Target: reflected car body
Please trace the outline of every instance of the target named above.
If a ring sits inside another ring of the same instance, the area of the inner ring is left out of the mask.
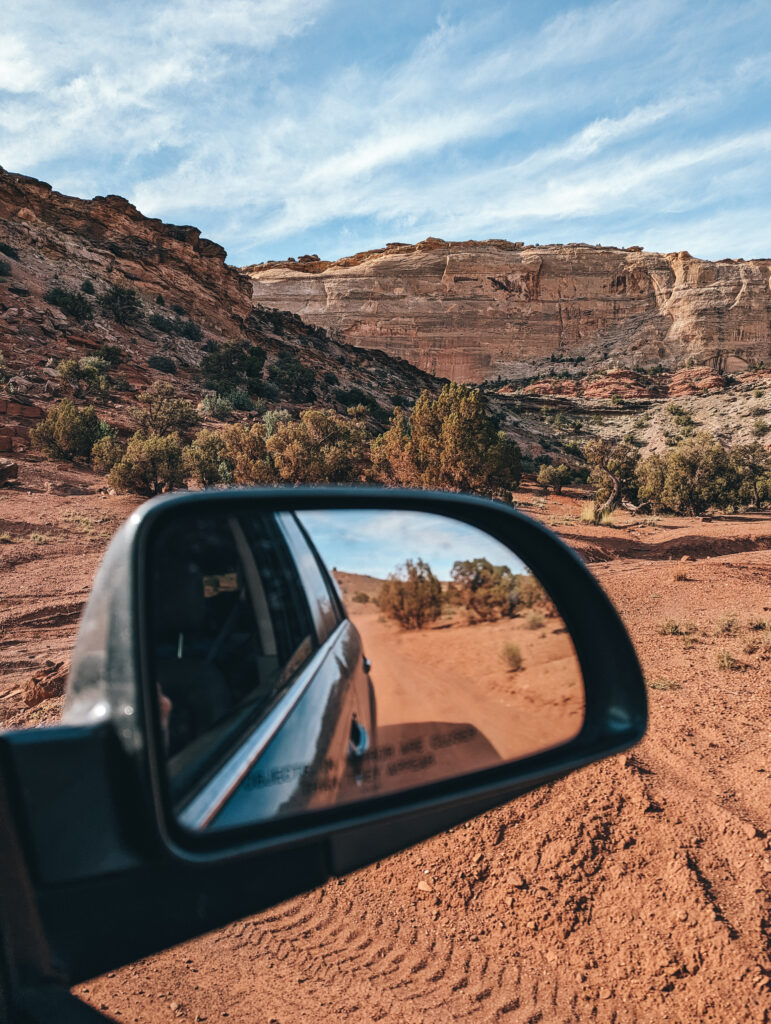
[[[374,741],[375,700],[360,636],[346,615],[338,589],[297,517],[292,512],[279,512],[260,519],[234,516],[190,521],[189,527],[157,541],[157,570],[150,588],[158,625],[154,635],[155,671],[161,699],[170,699],[168,763],[171,790],[180,824],[192,830],[228,827],[334,804],[344,800],[346,787],[356,796],[363,759]],[[170,587],[176,598],[166,603]]]

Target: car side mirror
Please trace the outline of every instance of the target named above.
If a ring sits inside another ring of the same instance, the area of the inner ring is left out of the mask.
[[[366,488],[298,488],[180,493],[152,500],[133,513],[109,546],[84,613],[71,669],[62,727],[5,735],[0,739],[14,827],[24,839],[30,890],[54,959],[71,983],[256,910],[375,860],[638,741],[646,730],[646,691],[633,647],[607,596],[577,556],[545,527],[502,504],[467,496]],[[76,923],[67,903],[76,889],[81,903]]]

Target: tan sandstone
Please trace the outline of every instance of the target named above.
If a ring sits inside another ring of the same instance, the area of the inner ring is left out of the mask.
[[[722,369],[739,369],[771,357],[771,260],[699,260],[684,252],[664,254],[580,244],[533,246],[500,240],[457,242],[429,239],[417,245],[395,244],[330,263],[308,255],[299,260],[248,266],[255,302],[289,310],[359,346],[382,349],[439,376],[471,381],[526,375],[543,359],[584,356],[588,363],[606,362],[628,367],[661,364],[674,369],[690,360]]]

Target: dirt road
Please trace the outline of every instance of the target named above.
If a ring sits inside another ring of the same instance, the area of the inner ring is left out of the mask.
[[[180,1020],[250,1022],[443,1022],[458,1019],[551,1024],[588,1021],[650,1024],[701,1021],[729,1024],[770,1022],[771,765],[770,761],[771,663],[771,614],[771,520],[766,516],[636,523],[622,516],[615,528],[581,526],[576,503],[567,498],[533,508],[587,554],[630,629],[652,689],[649,735],[633,752],[603,762],[414,848],[264,913],[79,987],[82,997],[119,1021],[153,1024]],[[24,493],[2,498],[2,529],[21,539],[0,547],[0,624],[2,637],[0,709],[9,723],[55,718],[58,702],[48,701],[27,713],[12,690],[52,652],[65,652],[103,540],[91,533],[76,534],[62,517],[65,510],[108,519],[94,528],[104,532],[126,513],[117,499],[46,499]],[[53,538],[42,546],[28,540],[39,529]],[[64,622],[56,619],[61,606],[74,612]]]

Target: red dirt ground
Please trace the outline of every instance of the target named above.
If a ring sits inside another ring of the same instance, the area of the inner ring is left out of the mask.
[[[771,1022],[771,905],[769,714],[771,707],[771,629],[759,627],[771,619],[771,517],[758,514],[699,520],[636,521],[624,514],[613,528],[580,524],[577,497],[542,500],[525,494],[526,506],[582,551],[621,612],[637,647],[650,685],[650,733],[634,751],[600,763],[413,848],[263,913],[78,987],[79,995],[115,1020],[147,1024],[177,1020],[251,1022],[443,1022],[454,1020],[529,1022]],[[66,660],[94,570],[107,539],[135,503],[91,493],[69,496],[32,489],[25,467],[19,490],[0,492],[0,532],[12,540],[0,545],[0,721],[12,726],[56,720],[60,701],[50,698],[29,711],[21,701],[28,679],[49,661]]]

